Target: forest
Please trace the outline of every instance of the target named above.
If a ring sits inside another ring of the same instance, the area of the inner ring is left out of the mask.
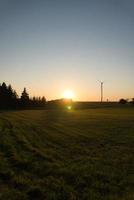
[[[0,109],[13,109],[30,108],[41,107],[45,107],[46,103],[46,99],[43,95],[43,97],[34,97],[30,98],[28,93],[25,87],[24,90],[23,90],[20,97],[18,96],[17,92],[13,89],[11,85],[7,85],[4,81],[0,86]]]

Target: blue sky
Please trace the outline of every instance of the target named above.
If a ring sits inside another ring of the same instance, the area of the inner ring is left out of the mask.
[[[105,99],[113,100],[117,100],[122,97],[127,98],[134,97],[133,89],[134,83],[133,75],[134,71],[134,0],[46,0],[0,0],[0,80],[12,84],[19,94],[25,85],[31,95],[45,95],[47,99],[52,99],[61,97],[63,92],[68,88],[73,90],[78,100],[97,100],[100,98],[99,89],[99,84],[98,80],[104,80],[104,95]]]

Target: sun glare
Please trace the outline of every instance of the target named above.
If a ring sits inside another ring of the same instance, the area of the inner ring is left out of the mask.
[[[74,98],[74,94],[72,90],[66,90],[65,92],[64,90],[63,97],[66,99],[73,99]]]

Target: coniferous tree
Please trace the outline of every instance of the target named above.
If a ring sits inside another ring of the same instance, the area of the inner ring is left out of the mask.
[[[26,89],[25,87],[22,93],[21,98],[23,100],[29,100],[29,95],[26,90]]]
[[[6,98],[8,95],[8,91],[7,86],[5,82],[3,82],[1,88],[3,98]]]
[[[19,105],[19,99],[17,94],[15,90],[13,90],[12,98],[13,100],[12,99],[13,103],[13,105],[16,109]]]
[[[13,92],[13,99],[17,99],[18,97],[18,96],[15,90]]]
[[[28,95],[27,91],[25,87],[20,98],[18,96],[15,90],[14,91],[11,85],[9,85],[7,86],[5,82],[3,82],[2,85],[0,83],[0,109],[5,109],[22,108],[24,107],[29,108],[33,107],[31,108],[38,107],[44,107],[46,103],[46,101],[45,97],[33,97],[31,100],[29,97],[29,93]]]
[[[1,86],[1,107],[3,108],[7,108],[8,106],[8,91],[7,86],[5,82],[3,82]]]
[[[41,100],[41,105],[44,106],[46,105],[46,98],[43,96]]]
[[[7,88],[7,94],[8,106],[10,107],[14,106],[13,97],[13,90],[11,85],[10,84]]]
[[[30,101],[29,100],[29,95],[26,90],[26,88],[24,88],[23,93],[22,91],[20,102],[21,100],[21,105],[25,107],[28,106]]]

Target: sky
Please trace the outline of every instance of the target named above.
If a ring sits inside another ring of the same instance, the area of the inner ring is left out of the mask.
[[[104,81],[104,100],[117,100],[121,98],[130,98],[134,97],[134,91],[133,89],[134,83],[134,1],[132,0],[22,0],[0,0],[0,82],[10,83],[16,90],[19,95],[25,86],[31,96],[45,96],[48,100],[60,98],[66,89],[70,89],[74,91],[76,100],[87,101],[98,101],[100,98],[100,81]]]

